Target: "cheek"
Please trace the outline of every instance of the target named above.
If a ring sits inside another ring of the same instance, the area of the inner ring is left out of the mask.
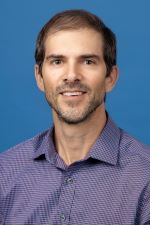
[[[55,91],[54,92],[55,87],[54,89],[54,85],[49,79],[45,79],[44,82],[44,87],[46,96],[50,96],[49,97],[53,96]]]
[[[97,89],[98,87],[101,88],[104,86],[105,86],[106,74],[106,70],[104,65],[102,68],[99,67],[95,69],[95,72],[94,70],[89,73],[89,70],[87,73],[87,77],[89,85],[92,87],[92,86],[96,88]]]
[[[46,86],[49,86],[53,88],[54,89],[58,86],[61,80],[61,78],[58,72],[57,74],[55,70],[55,72],[53,71],[48,71],[47,73],[43,73],[44,82]]]
[[[47,73],[43,73],[43,78],[45,90],[50,91],[54,91],[56,86],[57,86],[58,80],[57,82],[56,76],[52,75],[54,74]]]
[[[96,92],[101,93],[99,92],[104,92],[106,88],[105,87],[105,80],[103,79],[104,80],[99,79],[95,80],[95,81],[93,84],[92,80],[90,84],[91,88],[92,89]]]
[[[98,96],[103,96],[104,93],[105,95],[106,90],[105,92],[105,87],[102,85],[98,85],[100,86],[97,86],[95,90],[95,94]]]

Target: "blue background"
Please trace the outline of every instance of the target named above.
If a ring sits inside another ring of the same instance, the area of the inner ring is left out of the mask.
[[[118,125],[146,144],[150,146],[150,134],[149,130],[150,124],[150,68],[150,0],[128,0],[124,1],[116,0],[57,0],[53,1],[43,0],[40,1],[36,0],[27,1],[15,0],[1,0],[0,3],[0,152],[39,133],[51,126],[52,122],[51,112],[46,102],[43,94],[37,89],[34,77],[34,54],[35,42],[37,34],[41,28],[51,16],[60,11],[73,8],[86,9],[100,16],[109,27],[116,33],[118,40],[118,63],[120,70],[120,77],[116,87],[112,93],[107,96],[107,109],[112,117]]]

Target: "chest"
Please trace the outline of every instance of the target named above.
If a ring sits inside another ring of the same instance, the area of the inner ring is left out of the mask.
[[[138,202],[142,189],[137,178],[129,174],[128,175],[123,172],[115,170],[109,167],[96,167],[88,168],[81,167],[81,168],[66,171],[56,170],[47,170],[39,172],[32,171],[21,174],[7,191],[3,197],[2,204],[2,211],[4,220],[6,225],[12,224],[19,225],[31,224],[32,225],[58,225],[62,224],[67,225],[83,225],[118,224],[134,224],[138,206]]]

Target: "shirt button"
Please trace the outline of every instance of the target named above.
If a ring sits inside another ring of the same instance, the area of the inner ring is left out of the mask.
[[[64,214],[62,213],[60,216],[61,220],[64,221],[65,221],[66,218]]]
[[[68,184],[73,183],[73,179],[70,177],[66,179],[66,183]]]

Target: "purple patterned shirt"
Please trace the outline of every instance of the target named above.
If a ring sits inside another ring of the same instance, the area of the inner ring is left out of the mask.
[[[47,131],[29,140],[14,147],[0,155],[0,225],[143,225],[150,224],[150,149],[144,146],[121,129],[117,128],[110,118],[109,118],[105,127],[95,143],[84,160],[77,161],[69,166],[66,165],[56,152],[53,141],[53,129]]]

